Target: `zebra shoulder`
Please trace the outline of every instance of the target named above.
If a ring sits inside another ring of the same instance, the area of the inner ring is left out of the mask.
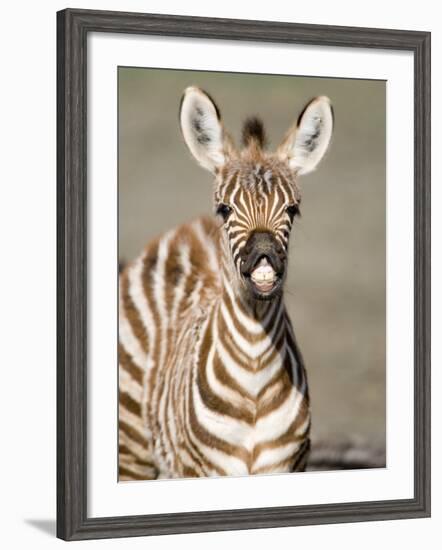
[[[219,258],[220,254],[218,241],[219,229],[215,219],[208,217],[200,217],[190,222],[179,226],[167,232],[147,245],[143,254],[143,275],[144,283],[156,290],[155,294],[157,299],[162,295],[166,309],[173,307],[173,303],[180,295],[183,302],[199,303],[211,301],[212,297],[220,292],[221,287]]]

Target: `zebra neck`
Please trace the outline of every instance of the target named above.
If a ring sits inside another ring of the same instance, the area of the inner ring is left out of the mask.
[[[220,348],[218,352],[229,351],[230,359],[235,356],[239,363],[253,363],[258,370],[266,363],[266,359],[273,360],[276,353],[283,362],[285,358],[287,329],[284,304],[281,295],[269,301],[246,298],[243,290],[238,283],[237,269],[233,264],[227,241],[221,241],[221,284],[222,288],[216,312],[212,318],[213,333],[217,335],[215,347]]]
[[[221,293],[222,302],[230,307],[234,315],[240,318],[245,316],[253,323],[258,323],[266,328],[269,320],[269,315],[282,306],[282,296],[277,296],[272,300],[267,301],[250,298],[245,298],[230,282],[229,278],[225,273],[223,280],[222,295]]]
[[[282,307],[282,293],[273,299],[268,301],[245,297],[242,291],[235,282],[237,275],[232,275],[233,269],[226,269],[225,261],[222,271],[222,289],[221,298],[224,303],[231,303],[234,307],[234,311],[247,316],[251,322],[265,323],[270,313],[276,309]]]
[[[281,296],[271,301],[259,301],[249,302],[243,299],[234,289],[225,276],[223,290],[217,313],[214,318],[216,325],[216,333],[221,337],[219,341],[221,345],[231,350],[231,354],[235,354],[254,364],[260,369],[263,365],[263,358],[274,356],[274,352],[278,352],[280,359],[284,361],[286,336],[285,311]]]

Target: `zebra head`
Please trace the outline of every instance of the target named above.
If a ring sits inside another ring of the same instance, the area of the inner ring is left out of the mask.
[[[249,297],[260,300],[268,300],[280,294],[285,279],[287,262],[289,237],[295,217],[300,213],[300,191],[297,184],[298,176],[314,170],[328,148],[333,128],[333,111],[328,97],[316,97],[307,104],[274,153],[267,152],[264,129],[260,119],[250,118],[244,123],[241,149],[237,149],[223,125],[218,107],[207,93],[196,87],[190,87],[185,90],[180,106],[180,123],[185,142],[198,163],[215,175],[214,201],[215,211],[222,225],[225,256],[228,264],[228,278],[238,289]]]

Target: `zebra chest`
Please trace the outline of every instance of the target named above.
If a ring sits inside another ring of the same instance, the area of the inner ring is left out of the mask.
[[[230,357],[226,357],[225,350],[215,348],[208,357],[203,373],[196,377],[193,387],[193,399],[195,410],[195,418],[202,430],[210,436],[204,446],[204,452],[210,456],[212,461],[228,475],[242,475],[261,471],[287,460],[295,454],[299,445],[294,429],[291,435],[291,429],[300,413],[303,396],[292,383],[280,358],[259,369],[259,362],[251,360],[247,367],[239,365]]]
[[[204,441],[201,448],[205,456],[209,457],[211,463],[228,475],[243,475],[268,471],[272,471],[274,467],[282,464],[286,461],[288,471],[292,460],[296,454],[301,441],[294,427],[300,414],[302,397],[294,387],[284,392],[283,398],[266,401],[263,406],[259,400],[253,404],[248,401],[243,403],[242,408],[239,402],[236,411],[231,410],[216,410],[204,407],[197,397],[195,402],[199,426],[211,437]],[[302,420],[298,423],[306,426],[306,422]],[[278,471],[284,471],[280,466]]]

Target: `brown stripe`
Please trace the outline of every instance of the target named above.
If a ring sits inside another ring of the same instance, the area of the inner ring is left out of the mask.
[[[272,378],[260,391],[257,396],[256,400],[260,407],[263,407],[269,402],[275,398],[276,394],[279,394],[283,389],[284,383],[279,370]]]
[[[202,401],[206,407],[216,413],[243,421],[250,425],[254,424],[254,416],[253,412],[245,408],[243,409],[239,409],[227,401],[226,401],[213,392],[208,383],[205,370],[206,366],[204,365],[203,367],[198,369],[197,380],[197,384]]]
[[[141,417],[141,404],[136,401],[126,392],[119,390],[119,403],[124,407],[130,412],[137,416]]]
[[[198,450],[197,443],[192,442],[190,432],[190,402],[192,398],[192,391],[191,382],[187,384],[186,389],[183,394],[184,401],[183,405],[185,413],[185,422],[183,426],[183,433],[185,436],[187,445],[184,446],[187,451],[203,472],[207,476],[209,471],[214,471],[219,475],[226,475],[225,471],[214,464]]]
[[[257,418],[261,419],[274,411],[283,405],[290,396],[292,390],[292,386],[286,382],[281,389],[281,391],[277,394],[270,400],[266,402],[262,405],[260,404],[258,405]],[[285,377],[283,373],[281,373],[281,377]]]
[[[239,174],[239,170],[234,172],[233,173],[225,186],[224,193],[223,191],[224,199],[226,201],[231,198],[230,197],[232,193],[235,188]]]
[[[157,302],[152,287],[153,273],[157,269],[158,259],[158,250],[160,243],[159,239],[150,244],[147,248],[143,263],[142,272],[142,282],[143,290],[150,307],[154,325],[156,329],[154,341],[150,343],[151,347],[150,356],[152,359],[152,367],[149,371],[147,386],[150,391],[150,398],[147,410],[152,426],[158,425],[159,409],[158,409],[163,387],[163,379],[160,375],[164,366],[160,364],[160,344],[162,336],[160,329],[162,325]],[[162,438],[158,438],[158,443],[162,445]]]
[[[236,316],[233,311],[233,307],[232,300],[229,294],[226,290],[224,290],[223,295],[223,302],[228,310],[230,314],[231,317],[236,319]],[[236,300],[235,304],[238,309],[240,310],[243,315],[247,317],[250,316],[250,312],[246,310],[243,304],[238,300]],[[225,273],[227,277],[227,278],[231,277],[230,273]]]
[[[222,318],[222,315],[218,315],[218,336],[223,346],[231,357],[235,364],[245,370],[249,372],[255,372],[256,370],[254,363],[251,359],[246,356],[238,346],[234,342],[232,337],[227,330],[227,328]]]
[[[253,469],[253,474],[255,475],[269,473],[282,473],[292,471],[293,457],[288,458],[283,460],[277,463],[265,466],[260,467],[256,469]]]
[[[119,366],[131,375],[133,379],[141,385],[143,384],[143,370],[135,364],[130,354],[126,350],[121,342],[118,345],[118,352]]]
[[[254,397],[233,378],[228,372],[225,368],[216,350],[215,352],[213,360],[214,373],[217,379],[224,385],[230,388],[242,396],[245,400],[249,406],[253,406],[254,402]]]
[[[131,439],[145,448],[147,448],[147,439],[146,439],[136,430],[120,418],[119,421],[119,428]]]
[[[285,312],[285,323],[288,328],[287,333],[287,345],[292,351],[294,355],[296,362],[296,378],[295,383],[299,391],[304,385],[304,395],[308,400],[309,396],[306,372],[302,355],[296,341],[293,329],[289,318],[287,312]]]
[[[150,477],[146,472],[146,475],[141,475],[137,473],[132,472],[131,470],[123,466],[119,466],[119,476],[123,476],[129,478],[128,480],[132,479],[135,480],[144,480],[153,479],[156,477]]]
[[[284,306],[281,301],[281,297],[279,296],[274,299],[279,301],[275,304],[274,309],[270,318],[263,327],[263,329],[267,334],[272,341],[273,345],[275,345],[274,339],[278,336],[282,326],[285,322],[285,311]],[[268,312],[267,311],[263,315],[265,318]]]
[[[189,419],[192,430],[196,437],[204,444],[209,447],[214,448],[228,455],[233,456],[241,460],[246,464],[249,464],[250,460],[250,453],[243,447],[232,445],[214,435],[206,430],[199,422],[196,415],[192,397],[189,401]]]
[[[181,235],[179,232],[173,236],[169,243],[169,248],[167,258],[164,267],[164,275],[166,303],[166,308],[170,310],[173,302],[174,292],[175,288],[179,285],[181,280],[184,275],[184,270],[181,261],[181,254],[180,254],[182,243]]]
[[[128,447],[123,445],[119,445],[119,463],[121,464],[124,462],[131,463],[152,468],[156,468],[153,462],[141,459],[133,454]]]
[[[293,471],[304,471],[310,452],[310,440],[311,439],[307,438],[299,450],[296,460],[293,466]]]
[[[199,477],[197,471],[192,468],[186,465],[187,466],[183,466],[183,477],[189,478],[198,477]]]
[[[179,395],[183,400],[180,404],[180,411],[182,411],[184,415],[184,422],[179,425],[181,439],[183,448],[191,457],[195,464],[201,471],[200,477],[208,476],[210,471],[214,471],[219,475],[225,475],[222,470],[218,469],[214,464],[203,455],[198,448],[196,443],[192,440],[189,428],[190,427],[189,414],[189,404],[190,395],[192,390],[187,378],[182,380],[182,386]]]
[[[235,314],[230,296],[227,292],[224,292],[223,297],[223,302],[226,307],[229,316],[234,325],[236,332],[240,334],[245,340],[252,344],[260,343],[266,338],[267,334],[263,331],[257,334],[247,333],[245,327],[240,323]]]
[[[144,352],[147,353],[148,349],[148,343],[147,334],[137,308],[131,298],[129,292],[129,284],[128,271],[129,267],[120,275],[121,285],[121,294],[122,306],[124,310],[124,313],[128,321],[135,336],[139,342]]]
[[[273,343],[272,349],[268,349],[263,353],[261,363],[261,368],[265,368],[267,366],[275,360],[276,356],[285,353],[286,339],[286,330],[282,329],[278,326],[278,330],[275,335],[275,338],[278,337],[277,341]],[[279,331],[281,333],[278,335]]]
[[[301,404],[301,410],[284,434],[275,439],[263,442],[256,445],[253,451],[253,455],[254,461],[258,458],[259,454],[265,450],[269,450],[295,442],[303,440],[309,432],[310,425],[308,425],[304,434],[297,436],[295,434],[297,430],[305,420],[308,413]]]
[[[164,377],[162,378],[163,382],[161,397],[162,399],[164,396],[164,422],[160,415],[161,404],[158,400],[157,418],[161,425],[162,432],[161,435],[161,447],[158,449],[166,460],[170,452],[166,447],[166,443],[172,450],[174,456],[174,460],[176,460],[176,451],[169,426],[169,411],[168,413],[170,395],[172,383],[171,377],[174,375],[174,370],[171,364],[167,370],[165,370],[165,364],[163,367]],[[176,417],[175,411],[171,413]],[[166,392],[163,397],[164,391]]]
[[[185,296],[190,296],[191,292],[200,279],[203,283],[202,287],[203,291],[206,289],[215,289],[220,287],[220,283],[219,272],[215,272],[211,269],[209,261],[209,253],[208,248],[211,244],[200,238],[196,232],[194,226],[190,226],[189,238],[190,250],[190,256],[192,260],[192,274],[194,278],[193,287],[191,291]]]
[[[264,362],[259,358],[251,364],[251,360],[245,357],[244,353],[238,346],[230,334],[226,323],[221,313],[218,314],[218,332],[222,341],[231,354],[237,364],[241,367],[250,372],[257,372],[266,368],[275,357],[284,343],[284,330],[277,342],[271,342],[263,354],[263,357],[270,348],[275,348],[270,354]],[[237,319],[235,315],[232,302],[230,296],[225,292],[223,296],[223,301],[227,309],[234,324],[236,332],[237,332],[252,344],[261,342],[273,333],[272,338],[277,336],[284,322],[284,312],[280,313],[280,309],[277,305],[269,322],[267,328],[263,327],[263,331],[257,335],[246,334],[245,329]],[[275,325],[276,320],[279,315],[279,322]],[[243,310],[244,315],[251,315]],[[240,354],[244,357],[242,360]]]
[[[217,413],[232,417],[246,422],[250,424],[254,423],[254,415],[248,409],[239,409],[213,392],[208,382],[206,373],[208,358],[213,342],[212,331],[213,313],[212,317],[208,324],[199,352],[197,367],[197,384],[201,398],[207,408]],[[215,370],[217,365],[219,371],[222,368],[217,353],[214,358]],[[237,387],[243,395],[245,392],[238,385]]]
[[[284,373],[282,366],[272,377],[258,393],[256,400],[259,405],[263,407],[265,406],[269,396],[266,397],[267,392],[271,394],[275,392],[276,387],[280,387],[279,388],[278,394],[285,389],[287,385],[287,378]]]
[[[204,216],[200,218],[200,220],[202,225],[205,233],[210,240],[215,244],[217,250],[219,251],[220,246],[219,239],[220,231],[220,226],[213,217]],[[217,255],[218,259],[220,257]]]
[[[301,200],[300,191],[294,182],[292,177],[288,174],[287,174],[282,171],[280,171],[278,175],[279,177],[279,182],[280,186],[285,188],[285,190],[291,199],[292,201],[300,203]]]
[[[140,450],[137,443],[131,439],[130,439],[128,435],[120,429],[119,432],[119,452],[120,462],[121,464],[121,459],[129,453],[132,458],[132,460],[144,465],[154,467],[154,463],[147,458],[151,456],[147,448]],[[132,443],[135,447],[131,448],[130,447]]]

